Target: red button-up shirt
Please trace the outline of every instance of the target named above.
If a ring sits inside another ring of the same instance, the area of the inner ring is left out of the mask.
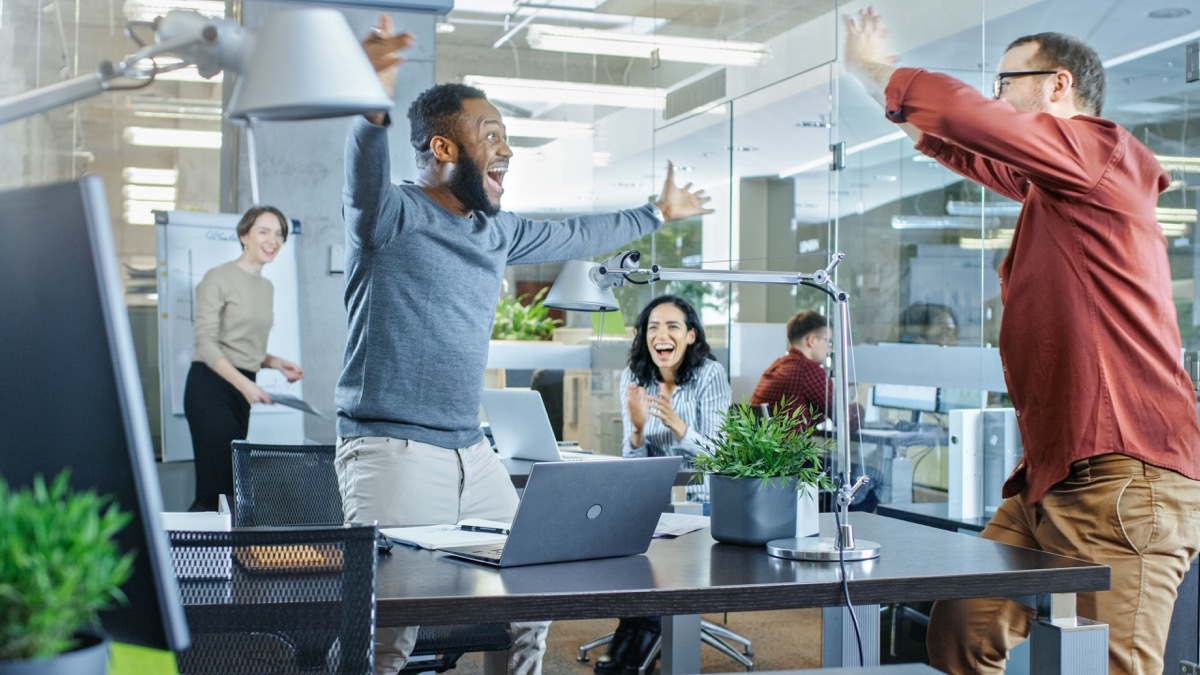
[[[768,404],[773,409],[786,397],[789,404],[784,408],[790,413],[798,408],[804,412],[808,421],[806,428],[819,424],[834,401],[832,382],[820,365],[806,357],[796,349],[790,348],[787,354],[774,361],[762,375],[751,398],[751,405]],[[816,415],[807,414],[815,409]]]
[[[1101,454],[1120,453],[1200,480],[1200,434],[1194,389],[1181,363],[1182,345],[1172,298],[1166,245],[1155,214],[1157,197],[1170,181],[1151,152],[1123,128],[1107,120],[1082,115],[1066,119],[1043,113],[1016,112],[1008,102],[987,99],[971,87],[951,77],[915,69],[897,69],[886,90],[886,113],[893,122],[909,122],[925,134],[916,148],[965,177],[1023,204],[1008,255],[999,268],[1004,308],[998,342],[1008,390],[1017,412],[1025,453],[1023,467],[1005,484],[1004,497],[1025,491],[1026,502],[1037,503],[1048,489],[1068,476],[1072,462]]]

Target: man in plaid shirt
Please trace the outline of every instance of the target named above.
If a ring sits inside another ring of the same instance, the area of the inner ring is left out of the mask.
[[[826,359],[831,335],[825,317],[810,309],[796,313],[787,323],[788,353],[774,361],[763,374],[751,398],[751,405],[758,406],[766,403],[773,410],[786,398],[785,409],[790,413],[800,408],[806,420],[805,429],[821,423],[834,400],[832,382],[820,364]]]

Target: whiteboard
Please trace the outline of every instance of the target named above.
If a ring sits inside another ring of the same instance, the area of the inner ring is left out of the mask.
[[[241,214],[172,211],[156,213],[158,280],[160,397],[164,461],[191,460],[193,454],[183,403],[184,386],[194,353],[194,314],[196,286],[209,269],[237,258],[241,250],[235,229]],[[300,346],[295,230],[294,220],[293,230],[274,261],[263,268],[263,275],[274,285],[274,322],[268,340],[269,353],[303,364]],[[256,404],[252,409],[248,440],[274,444],[299,444],[304,442],[304,413],[283,406]],[[282,392],[303,398],[302,380],[291,384],[275,369],[261,369],[256,381],[267,392]]]

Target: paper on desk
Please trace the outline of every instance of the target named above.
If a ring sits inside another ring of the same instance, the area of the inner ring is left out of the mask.
[[[507,541],[507,536],[493,533],[463,531],[456,525],[431,525],[427,526],[382,528],[379,531],[385,536],[401,544],[432,550],[450,547],[471,546],[479,546],[483,547],[500,545]]]
[[[326,416],[312,407],[309,403],[298,397],[288,394],[280,392],[267,392],[273,403],[289,407],[323,418]]]
[[[691,514],[662,513],[653,536],[657,538],[670,538],[675,537],[708,527],[710,523],[709,517]]]

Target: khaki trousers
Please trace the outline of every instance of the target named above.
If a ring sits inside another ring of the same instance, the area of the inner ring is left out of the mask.
[[[1163,672],[1163,655],[1177,590],[1200,545],[1200,483],[1125,455],[1109,454],[1075,462],[1069,476],[1045,495],[1040,503],[1029,507],[1020,496],[1005,500],[982,533],[983,538],[1108,565],[1112,569],[1110,591],[1077,594],[1078,615],[1109,625],[1109,674],[1156,675]],[[953,674],[1003,673],[1009,650],[1027,638],[1034,610],[1004,598],[940,601],[932,609],[926,642],[932,667]]]
[[[448,449],[416,442],[382,437],[339,438],[335,464],[346,522],[377,522],[384,526],[410,526],[455,523],[465,518],[511,521],[518,503],[518,497],[506,470],[485,440],[466,448]],[[506,652],[487,652],[484,657],[484,671],[490,675],[509,673],[540,675],[548,622],[511,623],[513,648]],[[375,674],[392,675],[404,667],[416,640],[418,627],[380,628],[376,631]]]

